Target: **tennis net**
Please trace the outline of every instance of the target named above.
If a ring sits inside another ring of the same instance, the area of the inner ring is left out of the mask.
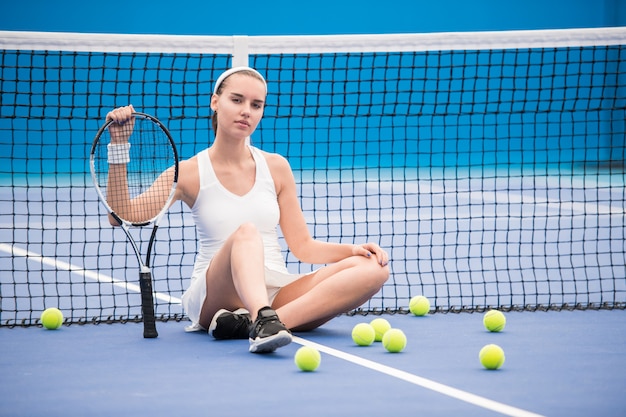
[[[214,81],[227,67],[244,64],[253,66],[267,77],[269,88],[265,116],[251,140],[255,146],[287,156],[295,173],[303,208],[313,236],[322,240],[351,242],[376,241],[390,252],[392,277],[379,293],[353,313],[406,312],[409,298],[422,293],[430,298],[436,312],[479,311],[489,308],[512,310],[626,308],[626,189],[625,185],[626,87],[626,29],[620,28],[570,30],[349,36],[233,37],[0,32],[0,155],[0,266],[0,326],[35,325],[43,308],[61,307],[69,323],[140,321],[141,315],[136,259],[121,230],[110,227],[88,176],[88,154],[94,136],[110,108],[131,103],[139,110],[156,116],[172,131],[182,159],[190,157],[211,144],[209,101]],[[196,252],[196,232],[187,209],[176,203],[162,222],[154,249],[153,272],[157,316],[163,320],[185,320],[179,299],[187,286]],[[289,270],[305,272],[317,267],[302,264],[285,248]]]

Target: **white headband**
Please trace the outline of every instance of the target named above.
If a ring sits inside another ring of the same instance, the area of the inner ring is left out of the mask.
[[[216,94],[220,86],[226,78],[235,73],[243,71],[250,71],[258,75],[263,82],[267,94],[267,84],[263,76],[256,70],[250,67],[244,66],[240,66],[238,67],[234,67],[226,71],[220,75],[215,84],[213,93]]]

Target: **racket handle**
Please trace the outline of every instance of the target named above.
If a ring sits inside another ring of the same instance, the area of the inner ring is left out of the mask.
[[[158,335],[156,328],[156,321],[154,307],[151,272],[147,271],[148,272],[140,272],[140,285],[141,295],[142,311],[144,327],[144,338],[156,338]]]

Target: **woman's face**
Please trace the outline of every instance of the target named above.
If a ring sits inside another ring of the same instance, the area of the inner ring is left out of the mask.
[[[211,102],[211,107],[213,111],[217,113],[218,121],[218,131],[227,136],[238,137],[248,137],[254,132],[263,115],[266,93],[264,83],[260,80],[247,74],[235,73],[224,80],[220,95],[213,95]]]

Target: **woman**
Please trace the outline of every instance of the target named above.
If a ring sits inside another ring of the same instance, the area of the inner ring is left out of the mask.
[[[215,138],[211,147],[180,163],[178,182],[174,200],[182,200],[191,210],[199,235],[199,248],[190,285],[183,295],[183,307],[193,323],[192,329],[206,329],[216,339],[248,338],[251,352],[270,352],[291,342],[291,331],[306,331],[316,328],[337,315],[358,307],[378,292],[389,276],[388,254],[375,243],[343,244],[318,241],[310,236],[298,199],[294,177],[288,161],[278,154],[268,153],[249,145],[247,140],[255,130],[263,115],[267,89],[266,82],[261,74],[249,67],[236,67],[225,72],[217,80],[211,100],[212,120]],[[307,274],[289,274],[278,241],[277,224],[290,250],[302,262],[327,265]],[[106,118],[115,122],[110,127],[111,137],[116,138],[121,125],[130,120],[133,106],[126,106],[111,111]]]

